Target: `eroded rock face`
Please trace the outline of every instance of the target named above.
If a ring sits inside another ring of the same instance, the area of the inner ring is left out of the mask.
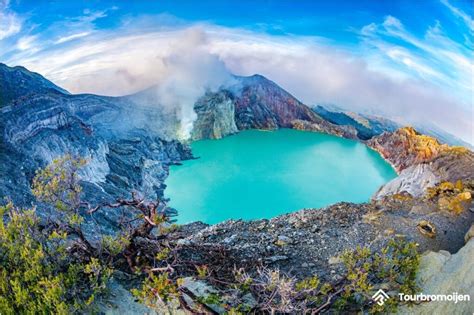
[[[371,139],[366,143],[377,151],[388,161],[393,165],[395,169],[399,172],[410,166],[431,161],[447,148],[447,145],[442,145],[434,138],[420,134],[413,128],[409,127],[405,127],[399,129],[392,133],[384,133],[377,137]]]
[[[236,94],[236,113],[235,113],[237,125],[240,130],[253,128],[264,129],[275,129],[279,127],[290,127],[293,120],[298,119],[315,122],[322,119],[291,95],[269,80],[259,75],[248,77],[240,78],[241,84],[241,88]]]
[[[197,120],[194,123],[192,134],[192,139],[218,139],[231,134],[237,133],[238,130],[235,119],[235,109],[233,97],[231,93],[227,91],[221,91],[217,93],[208,93],[197,101],[195,105],[195,110],[198,116]]]
[[[403,192],[407,192],[414,196],[420,196],[426,192],[426,188],[431,187],[443,181],[456,182],[454,181],[474,178],[474,153],[466,148],[458,147],[452,147],[445,144],[441,144],[435,139],[429,136],[419,134],[417,131],[410,127],[404,127],[392,133],[384,133],[377,137],[371,139],[366,143],[378,152],[399,172],[399,176],[380,188],[378,192],[374,195],[374,199],[380,199],[387,195],[399,193]]]
[[[318,131],[351,138],[357,138],[357,134],[354,128],[349,126],[337,126],[323,119],[308,107],[273,82],[260,75],[255,75],[248,77],[235,77],[236,82],[233,86],[223,87],[219,92],[209,92],[197,101],[195,108],[198,117],[195,122],[192,137],[193,139],[218,138],[247,129],[266,129],[289,128],[312,131]]]
[[[174,119],[166,120],[162,109],[156,106],[147,107],[135,102],[133,97],[116,98],[91,95],[71,95],[62,90],[40,76],[23,69],[12,69],[0,64],[0,74],[9,84],[19,81],[20,87],[9,87],[2,83],[2,93],[8,92],[8,103],[4,104],[0,118],[0,198],[8,197],[19,206],[27,206],[34,201],[30,191],[30,186],[35,170],[48,164],[57,157],[69,154],[86,158],[89,162],[81,172],[86,200],[94,203],[121,197],[127,198],[133,190],[140,191],[147,199],[155,199],[162,196],[165,187],[163,183],[170,165],[192,157],[189,147],[168,137],[175,126]],[[114,228],[114,220],[120,215],[113,211],[97,216],[106,231]],[[41,217],[54,214],[51,209],[41,206],[38,212]],[[22,90],[31,88],[26,95],[22,95]]]
[[[374,198],[379,199],[388,195],[393,195],[402,192],[407,192],[413,196],[421,196],[426,192],[426,188],[434,186],[442,180],[434,173],[433,168],[430,164],[418,164],[409,167],[401,171],[398,176],[383,186],[375,193]]]
[[[23,67],[19,66],[13,67],[9,67],[2,63],[0,63],[0,108],[8,105],[13,100],[20,98],[27,98],[31,95],[34,95],[40,93],[45,93],[54,90],[59,91],[62,93],[68,94],[68,92],[47,80],[39,74],[29,71]]]
[[[317,132],[322,132],[331,134],[350,139],[357,139],[357,132],[355,128],[351,126],[335,126],[331,124],[322,122],[323,123],[315,123],[302,120],[292,120],[292,128],[299,130]]]

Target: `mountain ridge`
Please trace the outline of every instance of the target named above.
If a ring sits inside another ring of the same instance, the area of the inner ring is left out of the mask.
[[[85,157],[89,162],[81,174],[85,187],[86,198],[96,201],[111,200],[135,190],[143,192],[146,198],[154,199],[163,197],[164,183],[170,165],[193,157],[188,146],[177,139],[179,120],[176,113],[147,99],[145,92],[121,97],[100,96],[92,94],[70,94],[51,83],[38,74],[30,73],[24,68],[10,68],[4,65],[0,69],[1,77],[11,83],[2,85],[2,93],[10,95],[8,103],[3,103],[0,119],[0,146],[3,153],[0,157],[0,196],[9,198],[19,205],[27,205],[34,201],[30,191],[30,183],[36,169],[43,167],[60,155],[71,154]],[[338,134],[342,128],[328,123],[273,82],[261,76],[240,77],[236,86],[214,92],[209,91],[196,102],[195,109],[198,116],[191,139],[218,138],[249,128],[273,129],[291,126],[293,120],[307,119],[322,131]],[[24,81],[21,89],[13,88],[11,82]],[[36,86],[23,95],[23,89],[29,86]],[[105,225],[114,219],[111,213],[111,219],[104,220]],[[169,209],[171,215],[174,209]]]
[[[2,156],[0,160],[4,166],[0,171],[0,193],[2,197],[9,196],[19,204],[27,204],[33,200],[29,190],[29,183],[36,169],[49,163],[56,157],[68,153],[86,157],[89,161],[82,175],[87,187],[86,195],[93,200],[110,200],[121,196],[132,190],[142,191],[148,199],[162,198],[169,166],[192,157],[189,147],[177,138],[179,120],[176,113],[158,104],[153,88],[130,95],[119,97],[100,96],[92,94],[70,94],[51,83],[38,74],[29,74],[25,68],[12,68],[2,65],[0,69],[1,76],[13,82],[17,80],[6,76],[18,76],[23,80],[30,78],[34,82],[23,82],[28,86],[36,83],[40,86],[23,96],[15,92],[16,97],[3,107],[0,122]],[[197,116],[191,136],[192,140],[208,138],[220,138],[247,129],[265,129],[292,128],[329,133],[339,136],[365,141],[367,137],[361,137],[352,117],[347,126],[338,121],[322,118],[330,111],[318,109],[321,115],[312,110],[272,81],[260,75],[246,77],[235,76],[236,82],[231,86],[208,92],[197,100],[194,106]],[[378,125],[372,132],[369,144],[384,155],[383,146],[377,147],[372,139],[384,129]],[[169,209],[170,213],[175,213],[173,209]]]

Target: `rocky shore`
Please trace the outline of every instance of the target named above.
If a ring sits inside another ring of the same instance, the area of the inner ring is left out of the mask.
[[[440,144],[435,138],[418,133],[414,128],[408,127],[398,129],[392,133],[385,133],[367,141],[367,145],[381,154],[398,172],[399,176],[390,182],[381,187],[374,197],[375,199],[379,199],[385,196],[403,192],[407,192],[414,196],[422,196],[426,191],[426,189],[444,181],[453,182],[460,180],[469,180],[474,178],[474,153],[470,150],[463,147],[455,147],[444,144]]]

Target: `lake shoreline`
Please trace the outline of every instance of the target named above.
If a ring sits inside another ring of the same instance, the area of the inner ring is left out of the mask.
[[[170,199],[169,206],[178,210],[177,222],[184,223],[198,220],[210,223],[218,223],[230,218],[249,220],[263,218],[270,218],[303,208],[328,206],[340,201],[367,202],[378,188],[397,176],[391,167],[374,151],[361,142],[325,134],[289,129],[280,129],[272,132],[257,130],[246,130],[234,135],[217,140],[200,140],[190,144],[193,155],[201,159],[184,161],[181,166],[171,166],[165,182],[166,188],[163,195]],[[218,213],[219,220],[205,219],[205,215],[212,217],[214,213]],[[274,214],[264,211],[261,216],[256,215],[262,208],[269,209]],[[228,209],[229,217],[222,216],[221,209]],[[247,199],[243,202],[235,201],[235,196]],[[179,220],[184,211],[187,220]],[[356,187],[350,182],[365,183]],[[245,208],[251,208],[251,215],[247,214]],[[186,191],[186,196],[182,197],[181,191]]]

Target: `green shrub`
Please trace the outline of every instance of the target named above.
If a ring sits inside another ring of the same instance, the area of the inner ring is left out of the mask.
[[[142,303],[153,309],[160,310],[176,308],[177,306],[176,302],[179,296],[178,286],[175,281],[170,278],[168,271],[160,274],[150,273],[149,277],[146,278],[140,289],[132,289],[132,294]]]
[[[379,288],[383,287],[386,291],[390,291],[408,294],[413,294],[417,292],[418,288],[415,281],[420,259],[416,244],[412,242],[407,242],[401,239],[391,239],[386,247],[382,248],[380,252],[373,252],[366,248],[359,247],[355,250],[346,252],[341,256],[347,272],[346,278],[349,282],[345,286],[344,292],[338,302],[339,307],[355,303],[361,305],[371,305],[370,311],[374,313],[385,312],[393,312],[397,306],[397,299],[389,299],[383,306],[376,304],[372,304],[371,297],[374,292]]]
[[[0,208],[0,314],[67,314],[78,310],[88,305],[94,300],[95,294],[104,289],[104,285],[109,272],[93,260],[86,262],[76,261],[69,256],[66,250],[67,238],[67,233],[60,231],[43,228],[40,224],[34,210],[19,210],[10,204]]]

